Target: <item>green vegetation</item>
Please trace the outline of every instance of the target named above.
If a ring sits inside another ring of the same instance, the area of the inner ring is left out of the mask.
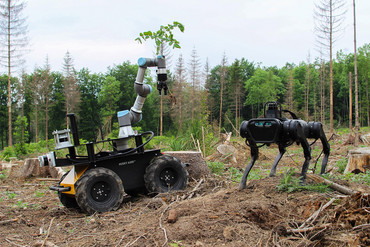
[[[280,183],[277,187],[278,192],[279,191],[286,192],[290,193],[300,191],[313,191],[323,193],[330,191],[329,186],[324,184],[303,185],[303,186],[299,184],[300,179],[294,176],[295,174],[295,169],[288,169],[290,170],[286,170],[283,174],[283,177],[280,182]]]
[[[45,191],[36,190],[34,193],[34,196],[37,197],[41,197],[45,196]]]
[[[24,202],[22,201],[24,200],[20,200],[18,201],[13,205],[16,207],[22,209],[28,208],[28,203]]]
[[[0,180],[2,180],[6,178],[7,176],[7,170],[5,169],[1,171],[0,172]]]
[[[13,192],[6,191],[5,195],[6,194],[8,198],[9,199],[14,199],[16,196],[17,195]]]
[[[354,182],[356,183],[363,184],[369,186],[370,186],[370,171],[365,172],[367,173],[362,173],[356,174],[352,173],[340,174],[324,174],[323,177],[328,179],[333,180],[338,179],[347,181],[350,183]]]
[[[236,168],[231,166],[232,167],[226,167],[224,163],[220,162],[212,162],[208,161],[207,164],[212,173],[217,176],[223,177],[229,179],[234,182],[239,183],[243,175],[243,172]],[[257,169],[252,169],[249,174],[248,179],[249,180],[257,180],[268,176],[268,171],[265,171]]]

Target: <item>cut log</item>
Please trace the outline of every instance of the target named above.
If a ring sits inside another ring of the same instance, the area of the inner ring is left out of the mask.
[[[361,172],[365,173],[367,172],[365,171],[370,169],[370,148],[368,147],[363,147],[365,148],[360,148],[352,150],[349,151],[348,157],[348,162],[345,170],[344,173],[356,173]]]
[[[50,166],[40,167],[39,162],[37,158],[30,158],[25,160],[24,164],[21,170],[20,177],[27,178],[32,177],[30,176],[39,177],[46,177],[50,176],[53,178],[61,178],[61,176],[65,173],[63,169],[59,167],[54,167]]]
[[[189,165],[187,169],[189,173],[189,178],[192,178],[197,180],[203,177],[205,177],[211,175],[211,172],[202,156],[201,152],[193,151],[168,151],[164,154],[169,155],[175,157],[179,159],[184,163]]]

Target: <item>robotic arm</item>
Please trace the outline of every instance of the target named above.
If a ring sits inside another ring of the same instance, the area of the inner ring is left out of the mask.
[[[127,138],[136,135],[132,129],[131,125],[136,123],[140,121],[142,117],[142,108],[144,104],[146,98],[148,94],[152,93],[152,86],[143,83],[145,72],[148,67],[156,67],[158,68],[156,72],[158,80],[157,84],[157,88],[161,96],[162,90],[163,89],[165,96],[167,93],[167,86],[166,82],[167,78],[167,74],[165,58],[164,56],[158,56],[155,58],[139,58],[138,61],[139,68],[136,79],[134,87],[137,96],[133,106],[130,110],[121,111],[117,113],[120,128],[119,133],[119,138]]]

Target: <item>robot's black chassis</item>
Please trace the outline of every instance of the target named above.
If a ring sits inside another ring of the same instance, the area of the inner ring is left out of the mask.
[[[123,199],[124,192],[129,195],[134,196],[138,194],[145,194],[163,192],[185,189],[188,179],[188,173],[184,164],[179,160],[173,157],[162,154],[161,149],[148,150],[144,150],[144,145],[148,143],[154,135],[153,132],[147,132],[134,136],[136,147],[123,150],[118,150],[119,143],[122,139],[110,139],[98,142],[93,142],[85,144],[87,152],[87,156],[80,156],[76,155],[75,146],[81,145],[79,143],[75,118],[74,114],[69,114],[74,141],[74,145],[71,145],[67,135],[56,135],[57,147],[61,145],[68,145],[69,154],[64,158],[56,158],[55,151],[39,157],[40,166],[53,166],[57,167],[72,166],[74,167],[61,178],[59,184],[50,187],[51,190],[57,191],[61,203],[68,208],[80,208],[87,213],[102,212],[118,209]],[[95,153],[99,145],[107,144],[112,147],[112,151],[102,151]],[[150,136],[147,141],[143,143],[143,136]]]
[[[310,145],[307,141],[308,138],[320,139],[322,143],[324,156],[321,167],[321,174],[325,173],[327,163],[330,152],[330,147],[320,122],[306,122],[300,119],[293,113],[287,110],[282,111],[280,103],[276,102],[267,102],[264,107],[264,118],[257,118],[247,121],[243,121],[240,127],[240,133],[241,137],[246,138],[246,144],[250,147],[251,155],[251,160],[245,169],[244,173],[239,186],[239,190],[246,188],[246,183],[248,175],[254,164],[258,158],[258,149],[265,144],[270,145],[268,144],[274,143],[278,144],[279,149],[279,153],[274,162],[270,172],[270,176],[275,176],[276,172],[276,168],[278,163],[286,151],[286,148],[295,142],[302,145],[305,159],[302,167],[300,184],[305,184],[306,175],[311,157],[311,150]],[[281,113],[286,112],[290,113],[293,119],[282,118]],[[257,146],[257,144],[262,144],[261,146]]]
[[[84,144],[87,152],[87,156],[80,156],[76,154],[75,146],[80,146],[75,114],[67,114],[70,120],[73,137],[73,145],[70,139],[70,129],[53,132],[56,145],[56,150],[68,148],[69,153],[63,158],[56,158],[55,151],[39,157],[40,166],[54,166],[58,167],[73,166],[71,170],[62,177],[58,185],[51,186],[50,189],[57,191],[59,198],[63,205],[69,208],[80,208],[87,213],[102,212],[118,209],[122,202],[124,193],[131,195],[165,192],[172,190],[183,190],[188,184],[188,173],[185,166],[181,161],[174,157],[163,155],[159,149],[151,150],[144,150],[144,146],[151,140],[154,134],[150,131],[140,134],[135,133],[132,128],[132,124],[139,122],[142,116],[142,108],[147,96],[152,90],[151,86],[144,83],[145,70],[149,67],[157,67],[158,84],[157,88],[160,94],[163,89],[166,95],[167,89],[167,70],[164,56],[159,56],[155,58],[142,58],[138,59],[139,68],[134,86],[137,96],[133,106],[130,110],[121,111],[117,113],[119,124],[119,138]],[[111,146],[110,151],[104,151],[94,152],[107,143]],[[136,148],[129,148],[128,140],[135,138]],[[143,144],[143,136],[150,136],[147,141]]]

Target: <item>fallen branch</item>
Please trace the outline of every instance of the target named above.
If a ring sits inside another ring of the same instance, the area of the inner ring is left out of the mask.
[[[0,225],[5,225],[9,223],[16,222],[18,221],[18,218],[9,220],[0,221]]]
[[[311,222],[312,223],[317,219],[318,215],[328,207],[334,202],[336,198],[332,198],[330,201],[323,206],[321,207],[316,211],[304,222],[303,223],[298,229],[302,229],[306,224]]]
[[[199,188],[203,181],[203,179],[200,179],[200,180],[197,184],[189,194],[184,196],[182,199],[184,200],[187,199],[191,199],[194,195],[195,193]]]
[[[162,226],[162,218],[164,214],[169,208],[172,204],[176,202],[175,200],[174,202],[170,203],[163,211],[159,219],[159,225],[162,230],[163,230],[165,238],[165,241],[162,246],[165,246],[167,244],[168,240],[166,229]]]
[[[24,245],[20,245],[9,240],[10,239],[4,239],[11,244],[12,244],[19,247],[24,247]]]
[[[132,245],[136,242],[141,238],[143,237],[146,238],[144,236],[147,234],[144,234],[142,235],[137,238],[132,242],[127,243],[124,247],[127,247]]]
[[[288,228],[287,233],[305,233],[311,231],[323,229],[328,227],[331,226],[331,223],[326,223],[328,224],[325,224],[318,226],[311,227],[299,229],[289,229]]]
[[[47,234],[41,246],[42,247],[44,246],[50,233],[50,230],[53,222],[55,218],[56,217],[53,217],[50,222],[47,232]]]
[[[359,225],[357,226],[352,228],[352,230],[358,230],[356,229],[366,228],[370,227],[370,224],[361,224],[363,225]]]
[[[353,190],[345,186],[340,185],[329,180],[323,178],[319,176],[312,174],[307,174],[307,177],[314,181],[318,183],[323,183],[329,185],[329,187],[337,191],[347,195],[353,195],[357,193],[358,191]]]

